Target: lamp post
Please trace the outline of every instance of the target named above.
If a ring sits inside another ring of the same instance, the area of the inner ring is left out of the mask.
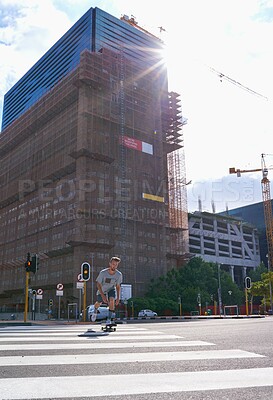
[[[218,295],[219,309],[219,313],[221,317],[222,315],[222,304],[221,287],[220,270],[220,264],[218,264]]]
[[[272,300],[272,292],[271,275],[271,268],[269,255],[267,254],[266,256],[268,260],[268,267],[269,283],[269,287],[270,301],[270,305],[271,315],[273,311]]]

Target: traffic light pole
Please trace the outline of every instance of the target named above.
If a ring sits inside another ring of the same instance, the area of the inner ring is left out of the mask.
[[[25,291],[25,300],[24,317],[24,322],[27,322],[28,304],[28,297],[29,293],[28,292],[29,276],[29,272],[27,271],[26,270],[26,274]]]
[[[83,294],[83,322],[86,322],[86,281],[84,281]]]
[[[246,311],[246,315],[249,316],[249,312],[248,301],[248,290],[249,289],[245,288],[245,299]]]

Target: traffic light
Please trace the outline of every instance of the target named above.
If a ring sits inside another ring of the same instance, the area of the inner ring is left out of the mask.
[[[30,254],[28,251],[27,255],[27,259],[25,263],[25,267],[27,273],[28,272],[31,270],[31,261]]]
[[[30,271],[34,273],[34,274],[36,273],[38,269],[39,259],[37,254],[33,255],[32,257],[30,269]]]
[[[246,289],[250,289],[251,287],[252,282],[251,284],[251,278],[249,277],[245,277],[245,287]]]
[[[88,281],[90,278],[90,264],[86,262],[84,262],[83,264],[82,262],[81,268],[81,272],[82,278],[84,281]]]
[[[50,305],[48,306],[53,306],[53,299],[49,299],[48,304]]]

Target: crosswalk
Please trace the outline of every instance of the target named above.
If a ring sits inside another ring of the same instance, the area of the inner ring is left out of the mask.
[[[92,399],[101,396],[105,398],[112,396],[135,396],[162,393],[179,393],[242,388],[273,386],[273,367],[261,368],[220,369],[216,368],[196,370],[191,367],[193,362],[244,360],[265,358],[265,356],[240,349],[217,349],[214,343],[198,340],[192,340],[181,335],[168,334],[156,325],[148,328],[140,324],[123,324],[118,326],[117,331],[108,335],[100,335],[86,336],[82,333],[88,333],[90,326],[86,325],[75,326],[71,325],[48,326],[8,327],[0,329],[0,400],[47,399]],[[87,384],[93,381],[95,385]]]

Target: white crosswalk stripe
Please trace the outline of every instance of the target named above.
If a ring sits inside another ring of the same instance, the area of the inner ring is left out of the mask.
[[[170,352],[166,353],[162,352],[144,353],[113,353],[107,354],[107,363],[145,362],[164,361],[179,361],[183,360],[214,359],[239,358],[264,357],[256,354],[240,350],[214,350],[212,351]],[[22,356],[2,357],[0,359],[0,366],[23,365],[48,365],[59,364],[64,365],[73,363],[80,364],[90,364],[94,363],[105,364],[105,354],[98,354],[92,355],[88,354],[89,355],[62,355],[54,356],[56,355],[44,356],[28,356],[20,357]]]
[[[117,326],[117,331],[105,336],[86,337],[78,335],[91,329],[89,325],[83,326],[55,326],[51,328],[31,327],[19,327],[0,329],[0,370],[10,371],[11,376],[6,376],[0,380],[0,396],[1,400],[43,399],[58,398],[66,399],[89,398],[100,396],[144,395],[154,393],[163,393],[212,390],[266,386],[273,386],[273,368],[249,368],[200,371],[188,371],[148,373],[129,373],[118,375],[103,373],[103,369],[99,368],[99,373],[90,374],[83,369],[87,366],[94,369],[98,365],[106,364],[129,365],[144,363],[163,363],[168,366],[173,363],[209,360],[223,360],[262,359],[266,356],[238,349],[214,349],[215,344],[206,341],[190,340],[181,336],[162,333],[158,327],[155,329],[126,325]],[[42,368],[45,366],[71,368],[76,365],[83,370],[78,375],[57,374],[58,376],[47,376]],[[26,368],[35,367],[35,375],[31,374],[31,379],[24,374],[20,375],[20,371],[25,373]],[[95,379],[96,385],[91,386],[85,383]],[[111,385],[105,385],[106,381],[111,381]],[[13,378],[14,370],[18,376]],[[114,349],[123,349],[116,353]],[[179,348],[185,348],[180,352]]]
[[[237,388],[241,387],[246,388],[253,387],[254,383],[256,387],[273,385],[273,368],[262,368],[258,369],[252,369],[213,371],[170,373],[166,374],[159,373],[157,374],[145,374],[123,375],[121,380],[120,375],[88,376],[77,376],[75,380],[68,376],[56,377],[37,377],[29,379],[21,378],[0,380],[1,386],[1,399],[4,400],[63,398],[68,398],[103,396],[111,396],[130,395],[171,392],[180,392],[202,390],[211,390]],[[86,382],[91,382],[96,381],[96,385],[87,385]],[[105,382],[111,381],[111,385],[106,385]],[[16,393],[14,393],[14,387],[16,387]]]

